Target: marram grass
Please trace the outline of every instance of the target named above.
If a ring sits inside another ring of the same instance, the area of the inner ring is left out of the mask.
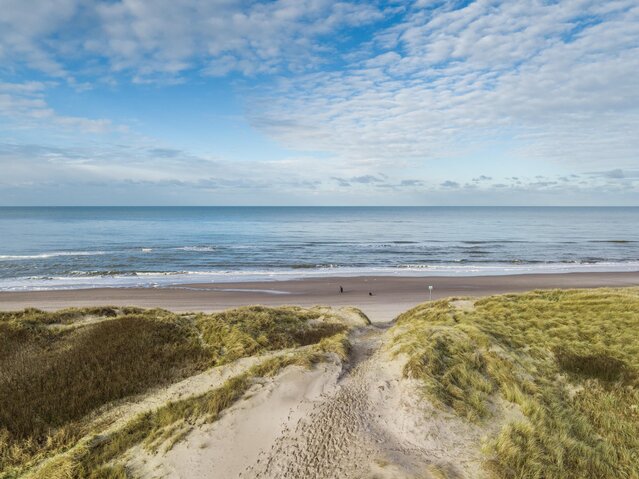
[[[122,458],[135,445],[152,451],[171,447],[197,425],[212,421],[246,393],[256,377],[273,376],[290,364],[308,366],[332,353],[343,359],[349,354],[348,324],[325,309],[248,307],[217,314],[174,314],[167,311],[106,307],[48,313],[31,309],[16,313],[0,313],[0,478],[122,479],[128,477]],[[635,289],[573,291],[544,291],[486,298],[476,302],[473,308],[457,308],[453,299],[423,304],[401,315],[389,333],[395,353],[407,355],[404,374],[420,381],[427,399],[481,426],[500,410],[501,399],[515,404],[522,415],[505,423],[485,444],[485,473],[496,478],[639,478],[639,291]],[[205,394],[168,403],[155,411],[138,416],[116,430],[106,433],[94,421],[101,410],[118,401],[237,358],[278,350],[284,350]]]
[[[346,332],[349,328],[341,318],[322,308],[306,309],[295,307],[264,308],[260,307],[241,308],[214,314],[176,314],[163,310],[103,307],[45,312],[33,309],[10,313],[0,313],[0,478],[16,477],[42,460],[68,448],[90,434],[95,426],[94,419],[101,409],[126,398],[181,379],[211,367],[260,353],[317,344],[323,354],[329,351],[343,357],[347,350]],[[78,467],[83,463],[73,460],[75,473],[59,473],[61,477],[99,477]],[[306,353],[295,358],[299,361],[314,359]],[[65,457],[58,470],[67,470]],[[52,471],[41,477],[56,477]]]
[[[150,452],[156,452],[161,448],[167,450],[186,436],[194,426],[215,421],[223,411],[231,406],[244,395],[258,377],[273,377],[284,368],[293,365],[308,367],[324,358],[327,353],[339,353],[347,335],[341,333],[333,340],[325,339],[313,347],[302,349],[267,359],[246,371],[225,381],[222,386],[198,396],[171,402],[155,410],[140,415],[115,432],[102,436],[97,435],[84,440],[70,450],[51,459],[27,475],[31,479],[48,479],[53,476],[68,479],[121,479],[130,478],[123,464],[118,463],[126,452],[136,445],[141,445]],[[51,476],[56,471],[64,471],[63,475]]]
[[[493,477],[506,479],[639,478],[639,289],[602,289],[576,291],[538,291],[526,294],[495,296],[477,301],[472,309],[456,309],[454,301],[444,300],[421,305],[401,315],[392,331],[394,352],[408,356],[404,375],[421,380],[424,393],[431,401],[479,424],[491,417],[498,396],[517,405],[524,419],[508,422],[486,445],[486,472]]]

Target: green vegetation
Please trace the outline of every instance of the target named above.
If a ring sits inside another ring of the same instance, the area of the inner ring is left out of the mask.
[[[392,330],[395,351],[408,357],[404,372],[405,376],[420,379],[428,398],[442,407],[452,408],[460,416],[479,423],[499,411],[499,397],[518,406],[523,419],[506,422],[499,433],[486,447],[488,473],[498,478],[584,478],[639,477],[639,340],[639,291],[635,289],[622,290],[538,291],[526,294],[497,296],[478,300],[471,309],[456,308],[454,300],[443,300],[419,306],[401,315]]]
[[[154,411],[143,414],[132,420],[122,428],[110,434],[92,437],[63,454],[46,463],[31,476],[34,479],[66,478],[113,479],[125,479],[129,477],[121,464],[117,464],[117,460],[128,450],[138,444],[151,451],[157,451],[163,444],[167,450],[185,436],[196,425],[215,421],[220,413],[231,406],[240,399],[258,377],[272,377],[285,367],[292,365],[309,366],[322,358],[322,348],[319,346],[313,349],[291,353],[265,360],[244,373],[229,379],[220,387],[201,395],[182,400],[171,402]]]
[[[54,453],[61,452],[92,432],[99,410],[114,402],[178,380],[211,367],[259,353],[319,343],[314,354],[330,351],[344,357],[347,350],[346,332],[349,328],[341,318],[321,308],[309,310],[295,307],[267,308],[259,307],[241,308],[216,314],[175,314],[167,311],[104,307],[84,309],[69,309],[51,313],[30,309],[13,313],[0,313],[0,477],[12,477]],[[207,400],[207,406],[194,406],[193,414],[214,417],[215,407]],[[242,381],[229,384],[229,389],[241,395],[248,376]],[[75,474],[67,477],[87,477],[88,469],[78,469],[80,462],[73,460]],[[233,398],[220,392],[220,404],[224,405]],[[308,362],[314,358],[305,353],[294,360]],[[166,425],[154,419],[153,432]],[[136,428],[138,434],[149,433],[149,428]],[[137,436],[131,433],[126,436],[128,441]],[[264,374],[261,369],[250,375]],[[93,456],[95,448],[87,448]],[[103,477],[119,477],[115,473]]]
[[[335,312],[327,308],[247,307],[214,314],[175,314],[167,311],[109,307],[46,312],[30,309],[13,313],[0,313],[0,478],[124,479],[123,455],[136,446],[152,451],[168,449],[197,426],[217,419],[220,413],[241,399],[257,378],[273,376],[289,365],[309,366],[326,358],[327,352],[346,360],[349,350],[348,334],[352,326],[369,324],[359,310]],[[475,301],[450,299],[423,304],[401,315],[389,332],[394,353],[406,358],[404,376],[418,380],[426,397],[437,405],[493,433],[485,445],[487,475],[503,479],[639,478],[639,289],[604,289],[575,291],[537,291],[525,294],[496,296]],[[193,375],[211,367],[268,352],[259,363],[204,394],[179,399],[140,415],[117,427],[109,421],[107,412],[120,401]],[[447,471],[433,469],[432,474],[449,475]]]
[[[274,309],[260,306],[250,306],[210,315],[201,314],[197,316],[196,323],[216,362],[223,363],[262,352],[315,344],[323,338],[332,336],[348,329],[342,320],[332,315],[328,315],[321,309],[307,309],[296,307],[278,308],[275,315]]]

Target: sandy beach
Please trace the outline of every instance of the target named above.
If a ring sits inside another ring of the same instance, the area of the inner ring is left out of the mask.
[[[159,307],[174,311],[218,311],[238,306],[260,304],[269,306],[288,305],[310,306],[319,304],[333,307],[354,306],[363,310],[373,322],[386,322],[413,306],[429,299],[428,286],[433,285],[433,299],[454,296],[471,296],[475,297],[512,292],[521,292],[536,289],[618,287],[639,286],[639,272],[614,273],[529,274],[524,275],[433,277],[402,277],[396,276],[340,277],[283,281],[204,284],[194,284],[156,288],[109,288],[16,292],[0,292],[0,310],[16,310],[28,307],[51,310],[74,306],[79,307],[95,305],[127,305],[145,307]],[[341,285],[345,293],[338,292]]]

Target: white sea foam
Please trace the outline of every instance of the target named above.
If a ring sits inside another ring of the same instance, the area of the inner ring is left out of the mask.
[[[278,281],[294,279],[331,277],[380,276],[484,276],[498,275],[587,272],[639,272],[639,261],[632,262],[607,262],[587,264],[569,263],[515,264],[444,264],[425,267],[421,265],[400,267],[342,267],[307,269],[288,269],[265,271],[246,270],[240,271],[191,271],[169,272],[142,272],[122,274],[116,274],[64,276],[10,278],[0,279],[0,291],[15,291],[75,289],[113,287],[166,287],[193,284],[221,284],[233,282],[268,281]]]
[[[103,251],[70,251],[66,252],[62,251],[63,252],[50,252],[34,254],[22,255],[0,255],[0,261],[4,260],[5,261],[30,260],[31,259],[46,259],[55,257],[74,256],[90,256],[103,255],[107,253]]]
[[[204,252],[215,251],[217,248],[214,246],[183,246],[185,247],[181,247],[175,248],[178,250],[196,252]]]

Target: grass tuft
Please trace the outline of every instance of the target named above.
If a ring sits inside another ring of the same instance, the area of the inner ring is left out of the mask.
[[[559,347],[555,349],[555,356],[560,369],[568,373],[586,378],[596,379],[607,382],[631,382],[634,378],[635,371],[630,368],[626,362],[603,352],[593,352],[595,351],[581,353]]]
[[[480,421],[491,416],[491,403],[499,396],[518,405],[525,419],[505,424],[487,446],[486,468],[493,477],[512,479],[529,478],[559,479],[582,478],[639,477],[639,380],[639,289],[603,289],[575,291],[537,291],[525,294],[496,296],[476,301],[473,309],[456,309],[452,301],[444,300],[421,305],[401,315],[391,331],[395,353],[408,356],[404,376],[420,379],[426,397],[436,404],[473,421]]]
[[[220,364],[263,352],[314,344],[323,339],[345,331],[349,328],[336,316],[331,316],[322,311],[297,307],[288,307],[270,308],[259,306],[249,306],[209,315],[203,314],[198,315],[196,320],[205,342],[209,345],[215,361]]]
[[[484,417],[488,413],[486,405],[489,395],[495,391],[495,383],[489,374],[486,356],[479,350],[471,335],[457,327],[449,328],[433,328],[421,339],[420,351],[411,355],[404,368],[404,375],[422,380],[428,395],[444,405],[451,407],[460,415],[472,420]],[[400,348],[400,351],[405,351],[409,348]]]

